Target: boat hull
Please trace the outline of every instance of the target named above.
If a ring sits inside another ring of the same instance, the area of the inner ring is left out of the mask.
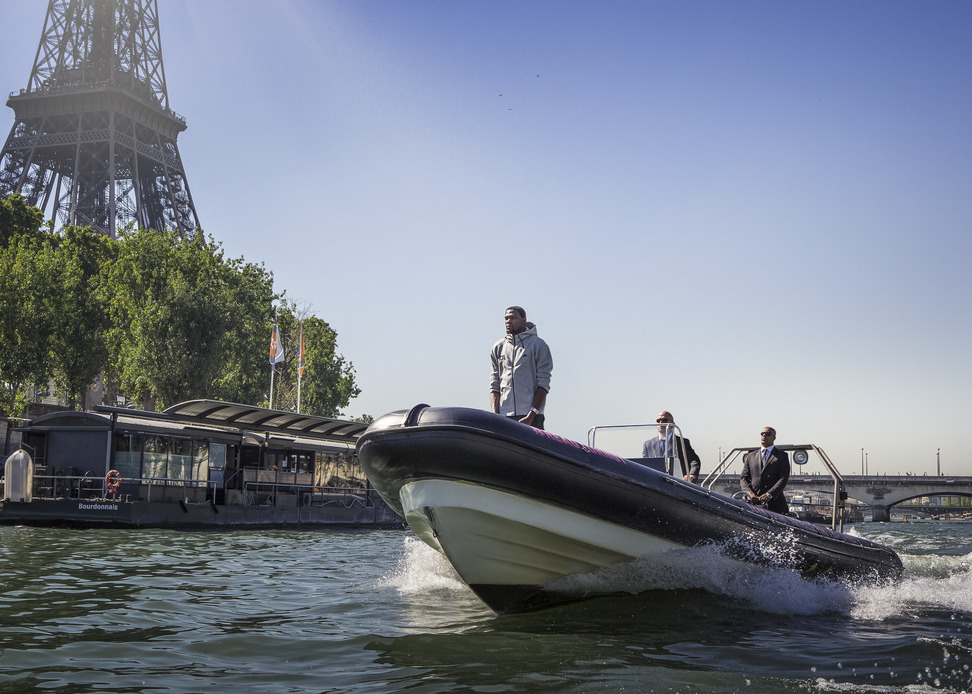
[[[299,529],[322,528],[402,528],[402,519],[379,499],[375,505],[282,507],[253,505],[219,505],[208,503],[123,501],[110,499],[34,499],[29,502],[4,501],[0,510],[0,523],[5,524],[91,528],[109,527],[132,528],[207,529]]]
[[[460,576],[485,602],[498,611],[507,611],[526,602],[538,604],[560,601],[556,594],[545,594],[539,588],[565,576],[593,571],[600,567],[678,548],[678,544],[554,505],[496,489],[453,480],[431,479],[408,483],[402,488],[401,497],[406,520],[413,531],[428,544],[445,554]]]
[[[891,550],[868,541],[765,511],[631,461],[475,409],[419,407],[380,418],[358,440],[358,456],[372,484],[422,540],[445,555],[465,582],[496,612],[523,610],[565,598],[544,587],[563,577],[675,549],[715,543],[723,547],[731,559],[798,570],[807,577],[824,575],[847,579],[881,579],[895,577],[901,573],[901,562]]]

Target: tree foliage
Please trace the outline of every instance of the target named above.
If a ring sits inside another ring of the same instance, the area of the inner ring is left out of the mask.
[[[200,233],[187,240],[170,231],[126,230],[115,241],[84,228],[68,228],[58,235],[44,225],[42,214],[15,195],[0,203],[0,406],[10,414],[21,412],[30,388],[54,383],[65,402],[74,407],[82,403],[87,388],[99,374],[109,372],[120,393],[147,409],[156,409],[197,397],[267,405],[270,374],[268,351],[273,302],[281,297],[274,292],[272,274],[261,265],[225,258],[220,244]],[[299,320],[304,319],[306,366],[301,384],[301,411],[326,416],[335,415],[359,393],[352,364],[337,352],[337,335],[324,320],[313,316],[297,317],[294,306],[284,301],[279,318],[289,361],[277,366],[275,408],[296,409]]]
[[[355,382],[353,365],[337,352],[337,333],[322,319],[312,316],[302,316],[294,303],[283,301],[277,313],[278,324],[285,353],[285,361],[276,367],[274,393],[274,409],[297,410],[298,384],[300,393],[300,412],[330,417],[337,416],[361,391]],[[305,351],[305,365],[303,376],[298,383],[301,325],[302,323]],[[269,350],[267,348],[265,364],[269,362]]]
[[[201,234],[185,240],[174,232],[142,231],[122,233],[118,257],[109,280],[114,298],[111,304],[113,363],[120,376],[122,389],[143,401],[165,406],[190,398],[213,398],[247,403],[260,400],[266,387],[261,376],[266,374],[265,343],[269,334],[268,313],[274,297],[271,274],[262,267],[247,263],[241,259],[225,260],[219,244]]]
[[[63,235],[54,234],[38,209],[28,206],[18,194],[0,201],[0,346],[0,382],[3,386],[2,407],[11,412],[20,412],[31,388],[47,393],[48,384],[53,382],[73,406],[83,394],[91,380],[105,366],[107,352],[104,340],[107,322],[102,291],[102,272],[111,262],[111,245],[107,239],[86,229],[68,228]]]
[[[54,310],[58,269],[54,249],[49,245],[28,237],[10,238],[10,244],[0,249],[0,383],[2,387],[0,406],[7,414],[18,414],[26,402],[29,389],[47,381],[52,371],[50,346],[54,332]]]
[[[26,238],[41,241],[46,238],[43,228],[45,226],[43,214],[41,210],[28,204],[18,192],[5,199],[0,199],[0,247],[7,247],[12,240]]]
[[[113,296],[111,304],[111,338],[113,362],[120,376],[120,387],[143,401],[153,401],[162,406],[176,403],[191,393],[198,397],[213,397],[219,369],[227,318],[223,304],[221,256],[217,247],[201,233],[185,240],[175,232],[140,231],[122,233],[118,256],[109,278]]]
[[[56,269],[57,295],[53,302],[55,309],[52,316],[54,322],[51,340],[51,353],[52,371],[55,383],[71,408],[83,407],[85,392],[95,377],[107,367],[109,353],[107,340],[110,327],[106,278],[117,247],[106,237],[87,228],[70,227],[65,230],[58,248]]]
[[[228,261],[225,269],[226,281],[224,289],[227,324],[225,335],[226,346],[215,391],[220,399],[242,403],[259,403],[264,399],[268,386],[268,346],[271,327],[270,320],[270,308],[276,296],[273,291],[272,275],[261,266],[245,263],[241,258]]]

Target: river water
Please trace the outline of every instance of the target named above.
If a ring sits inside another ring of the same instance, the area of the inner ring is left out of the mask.
[[[526,615],[496,616],[459,582],[446,563],[407,531],[341,531],[194,532],[0,527],[0,692],[571,692],[747,692],[763,694],[790,692],[964,692],[972,689],[972,524],[957,522],[860,523],[850,531],[896,548],[906,565],[902,581],[884,588],[806,582],[788,572],[742,575],[703,550],[691,550],[658,577],[637,562],[577,580],[597,587],[637,594],[593,599]]]

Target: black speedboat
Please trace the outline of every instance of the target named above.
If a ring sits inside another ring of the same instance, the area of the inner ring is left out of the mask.
[[[557,579],[640,558],[652,558],[680,548],[716,543],[731,559],[761,566],[795,569],[807,578],[828,577],[845,580],[885,580],[899,577],[903,566],[894,551],[864,539],[765,510],[639,463],[477,409],[418,407],[388,414],[375,421],[357,440],[357,453],[369,480],[387,502],[404,517],[417,536],[447,557],[459,575],[489,607],[498,612],[530,610],[566,599],[548,585]],[[785,542],[787,551],[764,551],[768,545],[778,547]]]

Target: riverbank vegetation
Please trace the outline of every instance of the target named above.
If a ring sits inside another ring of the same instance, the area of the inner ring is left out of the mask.
[[[121,231],[116,241],[87,228],[69,227],[56,233],[40,212],[15,195],[0,201],[0,414],[19,416],[29,401],[50,391],[71,408],[80,408],[94,395],[99,403],[127,402],[154,411],[187,399],[208,398],[267,406],[269,399],[270,375],[269,347],[274,305],[287,359],[276,365],[274,403],[276,409],[296,409],[300,323],[304,330],[305,365],[301,382],[301,412],[335,417],[360,391],[355,382],[353,365],[337,352],[337,334],[323,319],[299,312],[296,304],[274,290],[272,273],[262,265],[226,257],[220,245],[200,232],[186,239],[174,232],[137,229]]]

